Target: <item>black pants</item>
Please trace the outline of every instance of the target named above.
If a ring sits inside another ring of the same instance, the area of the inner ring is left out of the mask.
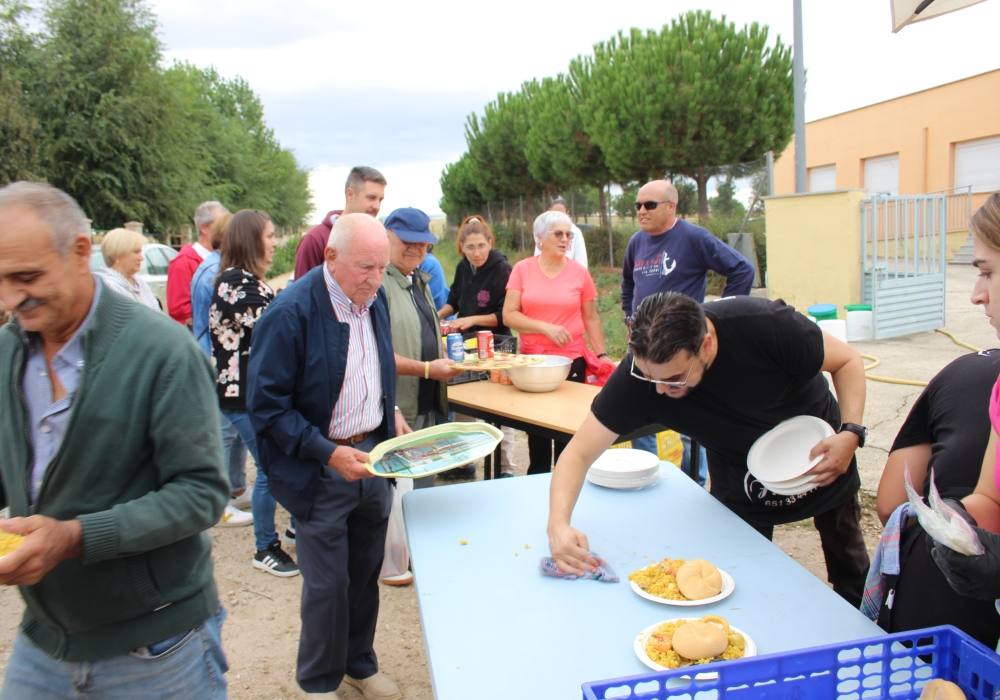
[[[819,534],[826,564],[829,582],[837,593],[854,607],[859,609],[863,594],[865,581],[870,563],[865,542],[860,527],[860,506],[857,494],[827,512],[814,516],[814,524]],[[773,525],[746,522],[770,540],[773,536]]]
[[[307,692],[328,692],[337,690],[345,673],[355,678],[367,678],[378,671],[378,662],[373,647],[379,604],[378,578],[383,560],[387,524],[392,499],[390,483],[386,479],[372,478],[349,483],[327,467],[318,483],[315,503],[308,520],[297,519],[296,546],[303,581],[301,601],[301,625],[296,674],[299,685]],[[374,445],[374,438],[358,444],[358,448],[368,452]]]
[[[900,575],[889,580],[889,590],[879,612],[878,625],[890,633],[946,624],[954,625],[993,650],[1000,635],[1000,618],[992,601],[962,597],[953,590],[930,556],[930,539],[919,525],[914,524],[903,531],[900,543]]]
[[[528,438],[529,465],[527,474],[549,473],[569,440],[554,440],[529,433]],[[586,364],[584,358],[580,357],[573,360],[567,380],[581,383],[585,382]]]

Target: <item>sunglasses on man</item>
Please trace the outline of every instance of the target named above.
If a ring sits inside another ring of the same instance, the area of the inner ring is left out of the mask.
[[[634,204],[636,212],[645,209],[649,211],[655,210],[660,204],[675,204],[674,202],[668,201],[636,201]]]

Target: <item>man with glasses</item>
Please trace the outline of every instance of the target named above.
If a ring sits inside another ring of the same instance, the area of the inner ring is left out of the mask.
[[[859,524],[859,477],[853,452],[864,444],[866,429],[861,425],[866,393],[864,370],[860,353],[827,333],[783,302],[751,297],[736,297],[700,304],[679,293],[659,293],[645,299],[635,314],[627,355],[594,401],[589,414],[559,458],[552,475],[548,530],[551,552],[561,570],[579,574],[596,566],[585,535],[570,526],[572,511],[588,468],[619,436],[656,422],[689,435],[707,447],[712,495],[769,539],[775,525],[812,517],[820,535],[830,581],[835,591],[855,606],[860,604],[869,560]],[[802,414],[822,418],[838,432],[813,446],[809,459],[821,458],[810,471],[815,488],[797,496],[781,496],[766,489],[747,470],[747,454],[756,439],[783,421]],[[838,399],[831,394],[823,372],[830,372]]]
[[[647,296],[660,292],[680,292],[699,302],[705,299],[707,270],[713,270],[727,279],[722,296],[749,295],[754,276],[753,267],[743,256],[705,229],[677,217],[676,212],[678,193],[673,184],[665,180],[653,180],[639,189],[635,204],[640,230],[631,237],[624,256],[621,299],[626,325],[630,324],[633,313]],[[636,448],[656,453],[655,435],[632,440]],[[689,469],[690,444],[685,436],[684,469]],[[700,459],[701,469],[696,480],[703,485],[705,481],[704,459]]]

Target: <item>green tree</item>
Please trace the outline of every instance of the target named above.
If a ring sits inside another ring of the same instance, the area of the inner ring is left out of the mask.
[[[632,30],[595,45],[593,55],[575,58],[570,67],[570,76],[578,91],[584,126],[591,139],[601,148],[612,176],[619,181],[649,180],[673,171],[691,178],[697,185],[700,215],[708,216],[707,180],[723,165],[759,159],[767,150],[782,151],[792,134],[792,98],[791,51],[777,39],[769,46],[767,28],[754,23],[738,31],[733,23],[712,17],[707,11],[686,12],[659,32]]]
[[[716,196],[709,199],[710,210],[713,215],[731,216],[734,215],[744,216],[746,212],[746,207],[735,199],[735,186],[734,179],[730,176],[719,182],[716,189]]]
[[[42,136],[42,158],[48,180],[76,197],[97,227],[113,227],[128,219],[142,219],[151,230],[162,230],[187,219],[181,213],[187,181],[200,167],[190,148],[189,132],[179,118],[180,107],[159,66],[161,55],[153,16],[139,0],[53,0],[46,6],[39,64],[25,84]]]
[[[527,107],[528,97],[523,93],[500,93],[497,98],[486,105],[481,119],[474,114],[470,115],[466,124],[466,138],[474,176],[478,189],[487,199],[500,198],[510,198],[537,191],[543,187],[531,175],[525,152],[529,117]]]
[[[22,78],[37,62],[38,58],[32,38],[21,25],[28,13],[28,8],[24,3],[7,0],[0,0],[0,185],[15,180],[38,178],[42,170],[39,151],[38,121],[32,113],[27,101]]]
[[[698,193],[696,185],[686,178],[680,177],[674,177],[672,181],[678,193],[677,213],[682,216],[689,216],[698,211]]]
[[[477,186],[471,157],[466,152],[457,161],[446,166],[442,172],[440,183],[442,194],[440,206],[451,222],[457,224],[464,216],[475,213],[482,213],[485,207],[486,201]]]

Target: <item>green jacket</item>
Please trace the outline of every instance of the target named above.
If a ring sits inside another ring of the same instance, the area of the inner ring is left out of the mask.
[[[31,461],[30,435],[21,381],[27,356],[28,337],[14,320],[0,328],[0,503],[9,505],[12,517],[41,514],[62,520],[79,519],[83,528],[82,557],[61,562],[36,585],[20,587],[26,606],[21,629],[35,644],[55,658],[74,662],[107,658],[168,638],[203,622],[220,607],[213,577],[210,540],[204,531],[218,521],[230,490],[223,469],[217,403],[210,366],[188,331],[167,317],[118,294],[103,293],[82,339],[85,364],[66,435],[41,484],[36,502],[30,503],[28,478]]]
[[[409,277],[402,274],[393,264],[387,266],[383,284],[388,299],[393,351],[399,355],[418,360],[421,358],[421,320],[414,305],[410,290],[411,284]],[[419,382],[421,377],[397,375],[396,388],[396,403],[407,422],[412,423],[417,415]],[[432,310],[436,308],[428,286],[429,274],[416,270],[416,284],[422,291]],[[443,415],[447,413],[447,390],[445,382],[439,382],[438,409]],[[441,349],[439,344],[437,358],[442,357]],[[439,325],[435,329],[436,336],[440,336]]]

